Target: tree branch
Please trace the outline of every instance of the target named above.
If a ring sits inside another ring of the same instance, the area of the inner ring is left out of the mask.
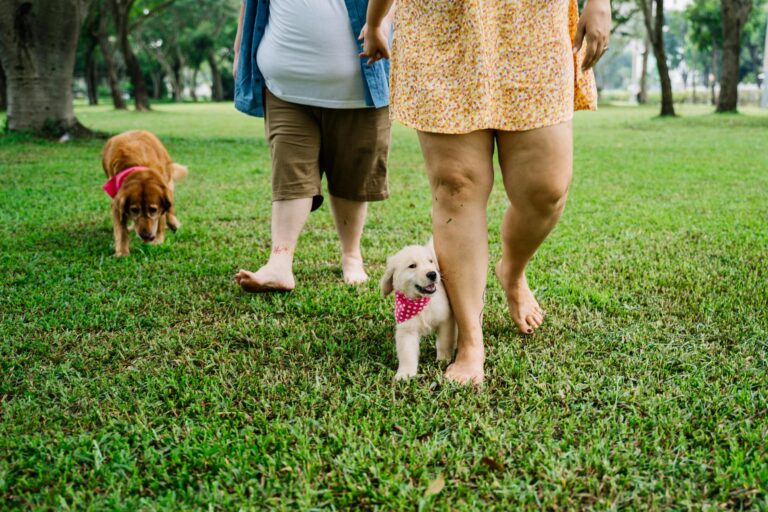
[[[129,33],[133,32],[137,28],[145,21],[153,17],[164,10],[175,2],[175,0],[166,0],[166,1],[157,6],[148,13],[144,15],[131,24],[128,30]]]

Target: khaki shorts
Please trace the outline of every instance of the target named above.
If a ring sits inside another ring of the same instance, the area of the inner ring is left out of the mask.
[[[327,177],[328,191],[332,196],[354,201],[376,201],[388,198],[387,163],[390,141],[390,124],[388,108],[335,109],[309,106],[286,102],[276,97],[267,90],[265,124],[272,157],[272,199],[276,201],[313,197],[313,211],[322,204],[321,178],[324,173]]]

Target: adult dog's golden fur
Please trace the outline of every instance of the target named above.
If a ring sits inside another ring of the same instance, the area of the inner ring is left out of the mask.
[[[155,135],[149,132],[136,130],[123,133],[110,138],[104,146],[102,156],[102,165],[108,179],[128,168],[139,166],[144,168],[128,175],[112,201],[112,213],[115,242],[115,256],[129,255],[129,230],[134,229],[144,242],[158,244],[164,241],[165,225],[175,231],[181,225],[174,213],[174,181],[180,180],[188,174],[187,167],[173,162],[167,150]]]

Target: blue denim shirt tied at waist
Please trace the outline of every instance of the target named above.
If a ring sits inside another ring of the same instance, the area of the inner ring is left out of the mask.
[[[264,117],[264,79],[257,65],[257,51],[267,25],[269,16],[269,0],[244,0],[245,6],[239,60],[235,85],[235,108],[246,114],[260,117]],[[365,100],[367,105],[377,108],[387,106],[389,102],[389,89],[388,85],[389,69],[389,60],[382,59],[372,65],[368,65],[365,58],[361,58],[360,63],[365,84]],[[353,35],[355,39],[365,24],[368,0],[345,0]],[[362,51],[362,43],[357,40],[358,48]]]

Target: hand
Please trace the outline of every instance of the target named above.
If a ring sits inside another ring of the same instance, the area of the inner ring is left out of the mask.
[[[358,39],[364,41],[363,47],[363,51],[359,56],[368,58],[367,64],[372,64],[383,58],[390,58],[388,43],[388,34],[385,28],[390,24],[384,24],[381,26],[370,29],[366,23],[362,29]]]
[[[586,36],[586,51],[582,66],[583,71],[593,68],[608,48],[611,25],[611,14],[610,1],[604,0],[588,0],[579,20],[573,49],[574,53],[580,51]]]
[[[233,69],[232,73],[233,75],[233,79],[236,80],[237,78],[237,70],[239,62],[239,51],[235,51],[234,55],[233,64]]]

